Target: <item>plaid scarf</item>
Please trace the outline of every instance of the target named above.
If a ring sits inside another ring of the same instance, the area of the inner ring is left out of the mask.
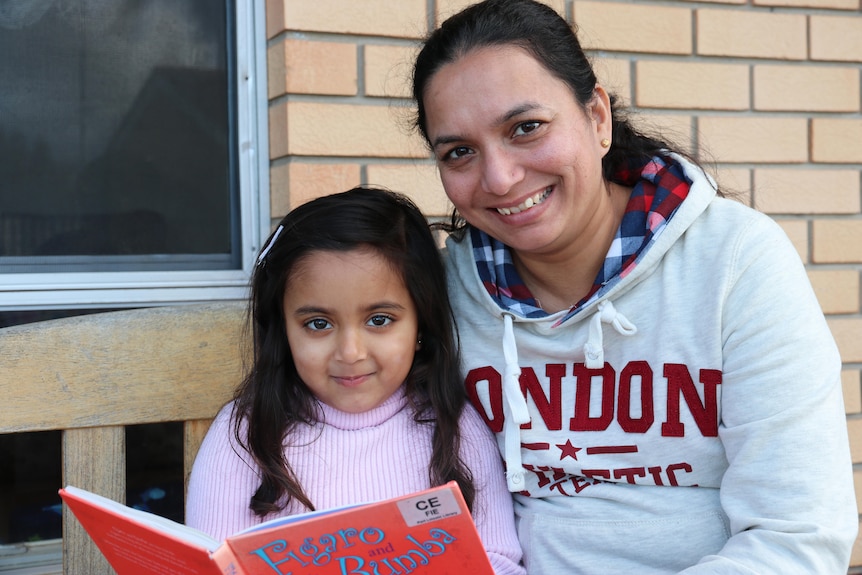
[[[567,314],[553,326],[558,326],[570,318],[586,303],[604,293],[633,270],[648,247],[660,234],[688,193],[691,182],[685,175],[682,166],[669,157],[657,156],[645,162],[633,162],[619,171],[612,180],[633,189],[619,228],[589,293],[571,308]],[[470,225],[473,253],[481,280],[487,291],[500,307],[522,317],[533,318],[545,317],[550,315],[543,310],[517,273],[508,246]]]

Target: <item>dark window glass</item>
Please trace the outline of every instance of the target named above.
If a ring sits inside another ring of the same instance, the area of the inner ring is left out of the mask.
[[[240,268],[238,194],[236,170],[234,47],[231,2],[219,4],[206,0],[42,0],[0,3],[0,272],[27,272],[228,269]]]
[[[62,485],[61,468],[61,431],[40,432],[0,435],[0,457],[4,463],[0,468],[0,546],[24,542],[34,542],[60,538],[62,534],[62,506],[58,491]],[[126,427],[127,463],[127,481],[126,504],[182,523],[184,519],[184,503],[183,442],[182,422],[164,423]]]

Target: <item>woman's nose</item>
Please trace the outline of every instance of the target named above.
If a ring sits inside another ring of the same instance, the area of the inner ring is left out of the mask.
[[[501,146],[496,148],[489,148],[484,152],[482,166],[482,187],[484,191],[490,194],[502,196],[508,193],[514,185],[522,180],[524,176],[524,169],[513,152]]]

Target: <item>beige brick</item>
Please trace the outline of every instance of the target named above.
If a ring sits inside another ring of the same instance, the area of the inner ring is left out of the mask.
[[[862,163],[862,119],[852,118],[814,118],[812,122],[812,158],[814,162],[835,163]]]
[[[286,101],[281,101],[270,105],[268,111],[269,154],[271,159],[282,157],[288,154],[287,129],[287,105]]]
[[[861,521],[859,529],[860,534],[855,541],[852,548],[850,562],[850,566],[854,567],[858,566],[862,566],[862,523]],[[859,502],[862,501],[862,487],[857,487],[856,494],[857,492],[857,507],[859,506]]]
[[[862,515],[862,470],[855,470],[853,474],[854,478],[854,485],[855,489],[858,513]],[[859,562],[853,562],[854,566],[862,562],[862,553],[860,553],[858,558]],[[857,539],[857,543],[854,547],[854,554],[856,554],[859,541]],[[857,551],[862,552],[862,547]]]
[[[862,419],[856,418],[848,418],[847,424],[850,443],[851,456],[854,463],[862,463]]]
[[[270,38],[284,30],[297,31],[309,31],[394,37],[421,38],[427,34],[426,0],[399,0],[395,2],[388,0],[267,0],[267,33]],[[278,5],[270,8],[271,4]]]
[[[806,17],[802,14],[783,14],[744,10],[699,9],[697,13],[697,53],[703,55],[739,57],[752,57],[797,60],[805,59],[807,55],[807,40]]]
[[[631,68],[630,61],[626,59],[602,57],[596,57],[592,59],[593,67],[599,82],[608,92],[615,94],[619,99],[619,105],[628,106],[632,103],[632,93]]]
[[[356,46],[351,43],[319,42],[294,39],[281,39],[268,47],[268,91],[270,100],[286,93],[336,95],[356,95],[358,83]]]
[[[752,170],[727,166],[719,166],[715,178],[722,192],[728,197],[751,207],[752,203],[752,187],[751,182],[752,174]]]
[[[292,155],[313,156],[382,157],[403,157],[426,158],[429,154],[419,136],[408,132],[411,108],[386,105],[355,105],[308,102],[288,102],[287,134],[288,153]]]
[[[755,65],[754,70],[754,99],[755,109],[762,111],[805,111],[854,112],[860,110],[860,76],[858,68],[840,67],[785,65]]]
[[[796,249],[803,263],[809,263],[809,241],[808,222],[804,220],[776,220]]]
[[[858,170],[790,169],[755,169],[754,184],[755,207],[767,213],[802,214],[851,214],[860,212],[860,174]]]
[[[574,19],[580,29],[579,36],[584,48],[600,50],[672,54],[692,54],[692,12],[689,8],[671,7],[664,5],[640,5],[618,2],[604,2],[574,0]]]
[[[688,153],[694,149],[692,126],[692,117],[688,115],[660,113],[649,113],[645,112],[631,117],[633,124],[639,129],[648,134],[654,134],[660,138],[680,148]]]
[[[716,161],[732,163],[755,163],[759,162],[798,163],[808,161],[808,136],[807,121],[802,118],[772,117],[728,117],[706,116],[698,119],[699,142]]]
[[[348,190],[361,183],[361,168],[359,164],[289,162],[274,166],[271,170],[271,213],[273,217],[282,217],[290,210],[314,198]]]
[[[389,164],[370,164],[367,168],[367,179],[369,184],[381,186],[406,194],[414,200],[426,216],[446,216],[451,212],[452,206],[446,196],[439,178],[436,166],[432,163],[421,163],[417,163],[393,165]]]
[[[810,59],[815,60],[862,62],[862,15],[832,16],[817,15],[811,14],[810,19]],[[858,0],[846,0],[854,2],[858,5]]]
[[[854,313],[859,312],[860,294],[859,271],[855,269],[829,270],[821,270],[815,269],[808,271],[808,276],[824,313],[829,314]]]
[[[736,110],[747,110],[750,106],[749,66],[740,64],[691,63],[663,60],[641,60],[636,63],[636,102],[638,106],[652,108],[682,108]]]
[[[828,323],[837,344],[843,362],[848,363],[862,362],[862,319],[858,318],[827,318]],[[862,450],[862,420],[860,420],[858,447]],[[858,462],[862,463],[862,458],[853,458]]]
[[[720,4],[743,5],[748,3],[748,0],[703,0],[703,2],[713,3]],[[680,3],[689,2],[696,2],[700,3],[702,0],[676,0]]]
[[[371,96],[408,98],[412,97],[412,70],[417,50],[413,47],[385,45],[365,45],[364,50],[364,74],[365,94]]]
[[[284,5],[287,0],[265,0],[265,9],[266,31],[267,38],[272,38],[284,30]]]
[[[856,370],[844,370],[841,375],[845,413],[850,414],[862,413],[862,379],[860,379],[860,372],[857,368]]]
[[[781,7],[804,8],[827,9],[832,9],[855,10],[859,8],[859,0],[754,0],[754,6],[770,6]]]
[[[437,22],[438,24],[450,16],[460,11],[470,5],[475,3],[478,0],[437,0],[436,4],[437,8]],[[543,3],[553,8],[561,15],[565,17],[565,0],[539,0]]]
[[[862,263],[862,220],[830,219],[822,219],[813,221],[813,252],[812,256],[815,263]]]

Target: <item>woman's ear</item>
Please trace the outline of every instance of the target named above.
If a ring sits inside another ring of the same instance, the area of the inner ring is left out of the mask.
[[[612,144],[612,113],[609,94],[600,84],[596,84],[592,98],[587,105],[587,110],[594,129],[594,133],[596,145],[602,150],[602,156]]]

